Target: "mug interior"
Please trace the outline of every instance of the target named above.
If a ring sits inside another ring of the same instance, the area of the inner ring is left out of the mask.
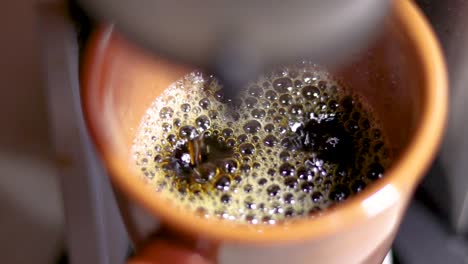
[[[83,71],[83,102],[85,114],[92,136],[113,180],[123,191],[165,222],[193,233],[202,233],[223,238],[241,239],[249,235],[252,240],[265,238],[270,239],[268,235],[259,235],[257,231],[224,221],[217,223],[216,231],[211,232],[214,220],[201,219],[188,212],[181,212],[173,209],[162,201],[155,192],[138,179],[138,171],[132,161],[131,147],[142,118],[156,97],[174,82],[193,70],[190,66],[178,64],[148,53],[133,45],[111,27],[99,29],[88,48]],[[426,133],[423,126],[433,106],[430,102],[435,96],[429,92],[432,74],[444,75],[443,70],[429,73],[423,56],[421,43],[417,42],[411,27],[418,26],[402,22],[405,18],[394,14],[388,21],[379,38],[369,49],[355,57],[351,63],[333,73],[348,88],[361,95],[374,111],[375,116],[381,121],[385,135],[389,142],[394,158],[393,164],[384,177],[368,187],[364,192],[355,195],[333,209],[327,210],[324,215],[314,219],[306,219],[302,220],[307,229],[320,229],[323,221],[329,217],[342,217],[341,222],[349,222],[349,214],[354,210],[354,217],[364,217],[358,206],[360,202],[376,193],[385,183],[396,182],[401,175],[397,168],[401,160],[415,158],[408,156],[414,140],[421,133]],[[429,144],[428,151],[433,152],[441,132],[443,112],[433,128],[433,143]],[[414,174],[407,175],[414,186],[421,175],[423,167],[419,166]],[[442,69],[442,61],[438,56],[437,44],[433,44],[435,51],[435,59]],[[425,39],[435,43],[430,32],[427,28]],[[431,157],[427,156],[422,164],[426,167]],[[269,232],[273,233],[282,228],[273,226]],[[444,107],[442,101],[437,108]],[[443,94],[437,100],[444,100]]]

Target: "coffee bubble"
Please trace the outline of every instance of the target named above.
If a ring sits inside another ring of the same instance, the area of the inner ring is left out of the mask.
[[[273,89],[279,93],[285,93],[289,91],[292,88],[293,84],[291,79],[286,77],[282,78],[279,78],[274,80],[273,83]]]

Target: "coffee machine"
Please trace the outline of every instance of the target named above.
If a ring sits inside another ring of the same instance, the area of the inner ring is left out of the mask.
[[[92,17],[102,22],[110,22],[133,42],[160,55],[189,64],[213,73],[222,81],[225,93],[234,94],[242,84],[268,69],[306,57],[318,64],[330,66],[344,62],[354,54],[366,48],[383,26],[386,16],[390,11],[391,0],[373,1],[366,0],[340,1],[309,1],[301,0],[287,1],[222,1],[212,0],[201,3],[189,1],[177,2],[164,0],[139,2],[128,0],[111,1],[107,0],[80,0],[79,2]]]
[[[87,33],[95,25],[88,15],[88,11],[84,12],[79,5],[73,4],[40,8],[42,25],[50,30],[44,36],[46,60],[48,71],[49,100],[52,126],[58,157],[59,168],[64,175],[81,177],[62,177],[62,184],[67,222],[67,241],[69,263],[122,263],[130,249],[126,234],[115,204],[115,200],[104,171],[98,161],[84,129],[79,107],[79,88],[78,75],[80,48],[87,39]],[[463,49],[468,43],[468,31],[464,26],[468,9],[468,3],[462,0],[434,1],[417,1],[430,20],[443,46],[449,69],[452,95],[450,116],[445,139],[438,158],[417,193],[416,197],[407,214],[393,248],[396,263],[466,263],[468,247],[466,236],[468,227],[468,179],[464,176],[463,160],[467,155],[468,146],[464,145],[463,137],[465,128],[463,103],[465,95],[464,84],[468,62],[468,52],[465,56]],[[65,59],[65,65],[57,65],[53,58]],[[144,46],[145,40],[140,40]],[[69,144],[73,144],[71,151]]]

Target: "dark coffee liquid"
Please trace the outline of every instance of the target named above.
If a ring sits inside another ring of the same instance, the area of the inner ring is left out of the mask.
[[[216,79],[195,72],[176,82],[157,98],[145,115],[134,143],[134,152],[137,166],[141,169],[143,178],[175,206],[193,211],[205,217],[219,217],[240,222],[273,224],[286,218],[313,215],[363,190],[369,183],[382,177],[385,169],[389,164],[389,153],[378,122],[360,97],[345,89],[326,72],[307,62],[299,66],[289,67],[262,77],[252,83],[239,98],[233,100],[224,96]]]

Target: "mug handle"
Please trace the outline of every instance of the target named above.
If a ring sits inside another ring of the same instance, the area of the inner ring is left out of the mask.
[[[135,256],[130,259],[126,264],[209,264],[213,263],[204,257],[199,253],[191,249],[182,247],[182,246],[169,242],[171,241],[157,240],[152,240]]]
[[[170,229],[163,226],[156,234],[154,234],[142,245],[139,248],[135,255],[130,258],[127,264],[211,264],[215,263],[217,247],[215,244],[204,241],[200,243],[201,241],[173,231]]]

